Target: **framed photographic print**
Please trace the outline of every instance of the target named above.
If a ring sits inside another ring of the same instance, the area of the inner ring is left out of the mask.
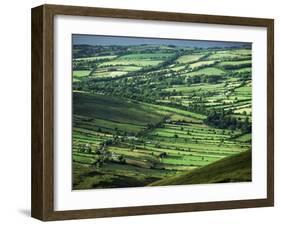
[[[101,8],[51,5],[43,5],[32,9],[32,217],[43,220],[55,220],[89,218],[225,209],[273,206],[274,198],[274,21],[269,19],[203,15]]]

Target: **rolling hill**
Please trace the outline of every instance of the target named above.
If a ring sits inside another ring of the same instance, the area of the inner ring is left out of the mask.
[[[251,151],[246,151],[236,155],[224,158],[204,167],[196,169],[190,172],[157,181],[148,185],[149,186],[177,185],[192,184],[203,184],[214,183],[251,181]]]

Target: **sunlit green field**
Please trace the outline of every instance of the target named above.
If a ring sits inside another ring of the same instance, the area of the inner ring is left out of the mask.
[[[73,71],[73,74],[74,78],[78,78],[86,76],[87,76],[92,72],[89,70],[81,70],[79,71]]]

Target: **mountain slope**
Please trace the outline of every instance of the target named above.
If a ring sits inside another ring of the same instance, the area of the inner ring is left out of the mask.
[[[191,172],[179,175],[173,177],[160,180],[150,184],[148,186],[176,185],[197,184],[219,183],[228,182],[240,182],[251,181],[251,151],[246,151],[236,155],[225,158],[204,167],[191,171]]]

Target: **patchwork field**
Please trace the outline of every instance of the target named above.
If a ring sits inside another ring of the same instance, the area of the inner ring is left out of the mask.
[[[210,183],[238,181],[250,181],[251,147],[252,84],[251,79],[251,49],[245,46],[233,48],[194,48],[161,44],[157,45],[119,45],[107,46],[73,45],[73,189],[109,188],[170,185],[175,184]],[[246,162],[243,166],[244,173],[239,174],[238,167],[230,167],[241,158]],[[205,175],[209,168],[214,169],[213,177],[199,177],[194,179],[195,175]],[[230,170],[220,176],[218,168],[223,166]]]

